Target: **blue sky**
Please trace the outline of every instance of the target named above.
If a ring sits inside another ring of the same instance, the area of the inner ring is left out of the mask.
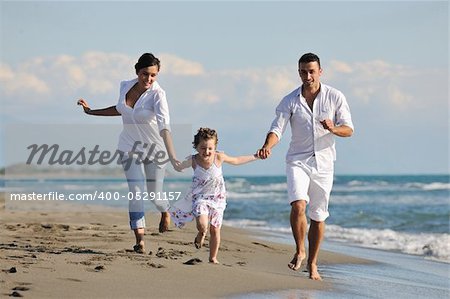
[[[84,116],[75,105],[77,99],[84,96],[94,108],[116,104],[120,80],[134,78],[133,65],[141,53],[152,52],[160,58],[163,66],[158,80],[167,93],[173,123],[190,124],[195,129],[202,125],[218,129],[220,141],[219,148],[231,155],[252,154],[262,143],[274,115],[274,109],[283,96],[299,85],[295,63],[304,52],[314,52],[321,57],[324,73],[322,81],[343,91],[350,105],[356,129],[353,138],[338,140],[336,170],[337,174],[398,174],[449,173],[448,40],[448,2],[370,2],[354,1],[311,2],[301,1],[279,2],[126,2],[40,2],[1,1],[1,54],[0,77],[1,115],[3,132],[10,124],[120,124],[120,118],[97,118]],[[227,174],[284,174],[284,160],[290,133],[286,132],[282,142],[276,147],[270,160],[225,169]],[[8,164],[3,157],[0,164]]]

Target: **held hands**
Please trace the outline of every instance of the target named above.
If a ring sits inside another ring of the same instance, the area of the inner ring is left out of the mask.
[[[269,158],[271,154],[271,150],[268,148],[263,147],[263,148],[257,150],[256,154],[254,155],[257,157],[261,159],[265,159]]]
[[[87,102],[83,99],[79,99],[77,102],[77,105],[81,105],[83,108],[85,113],[88,114],[89,114],[90,110],[91,110]]]
[[[178,172],[182,172],[183,169],[181,165],[181,162],[179,161],[175,158],[171,158],[170,161],[174,169]]]

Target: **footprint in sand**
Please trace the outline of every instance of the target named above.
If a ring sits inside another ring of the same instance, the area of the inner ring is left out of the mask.
[[[105,270],[105,267],[102,265],[100,265],[96,267],[93,269],[97,272],[99,272]]]
[[[22,296],[19,292],[15,291],[14,291],[8,296],[13,297],[23,297],[23,294]]]
[[[30,288],[22,286],[19,286],[15,287],[11,290],[16,291],[26,291],[30,290]]]
[[[193,243],[191,242],[175,241],[167,241],[168,244],[177,245],[187,245],[189,246]]]
[[[153,263],[147,263],[146,265],[150,266],[150,267],[159,269],[161,268],[165,268],[167,267],[161,264]]]
[[[276,249],[272,247],[262,243],[256,242],[252,242],[252,244],[261,246],[266,248],[275,250]]]
[[[195,258],[191,259],[183,263],[183,264],[188,265],[196,265],[203,262],[202,261],[202,260],[198,258]]]
[[[6,270],[2,270],[3,272],[8,273],[17,273],[17,271],[16,267],[11,267],[10,269]]]
[[[11,297],[23,297],[23,295],[17,291],[27,292],[26,291],[30,290],[30,288],[22,286],[17,286],[12,289],[13,292],[10,294],[8,295]]]
[[[161,247],[159,247],[157,253],[155,254],[157,258],[174,259],[178,259],[183,256],[187,254],[187,252],[185,251],[170,249],[167,250]]]

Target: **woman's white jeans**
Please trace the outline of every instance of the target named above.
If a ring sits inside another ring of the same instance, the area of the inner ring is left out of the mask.
[[[164,166],[159,166],[155,163],[148,161],[143,162],[140,160],[138,155],[125,153],[122,159],[122,164],[125,174],[130,192],[128,196],[129,202],[129,216],[131,229],[144,228],[145,226],[145,213],[144,202],[154,198],[154,200],[151,200],[159,212],[166,212],[170,206],[167,200],[155,200],[161,196],[148,196],[152,192],[157,194],[162,192],[165,173],[165,169]]]

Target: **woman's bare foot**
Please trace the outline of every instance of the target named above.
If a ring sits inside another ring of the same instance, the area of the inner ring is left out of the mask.
[[[293,258],[289,264],[288,265],[289,268],[295,271],[299,270],[301,267],[302,262],[305,258],[306,256],[302,254],[298,255],[299,254],[295,254]]]
[[[159,232],[162,233],[163,233],[169,230],[170,222],[170,214],[167,212],[162,212],[161,215],[161,219],[159,225]]]
[[[322,281],[322,279],[318,271],[317,266],[316,264],[310,264],[309,266],[308,264],[309,277],[310,279],[315,280]]]
[[[139,244],[135,244],[133,247],[134,252],[141,254],[144,254],[145,252],[145,248],[144,241],[140,241],[142,242],[139,242]]]
[[[220,262],[216,259],[218,258],[210,258],[209,261],[209,263],[216,264],[220,264]]]
[[[204,233],[198,232],[198,233],[194,240],[194,244],[197,249],[200,249],[202,247],[206,237],[206,233]]]

